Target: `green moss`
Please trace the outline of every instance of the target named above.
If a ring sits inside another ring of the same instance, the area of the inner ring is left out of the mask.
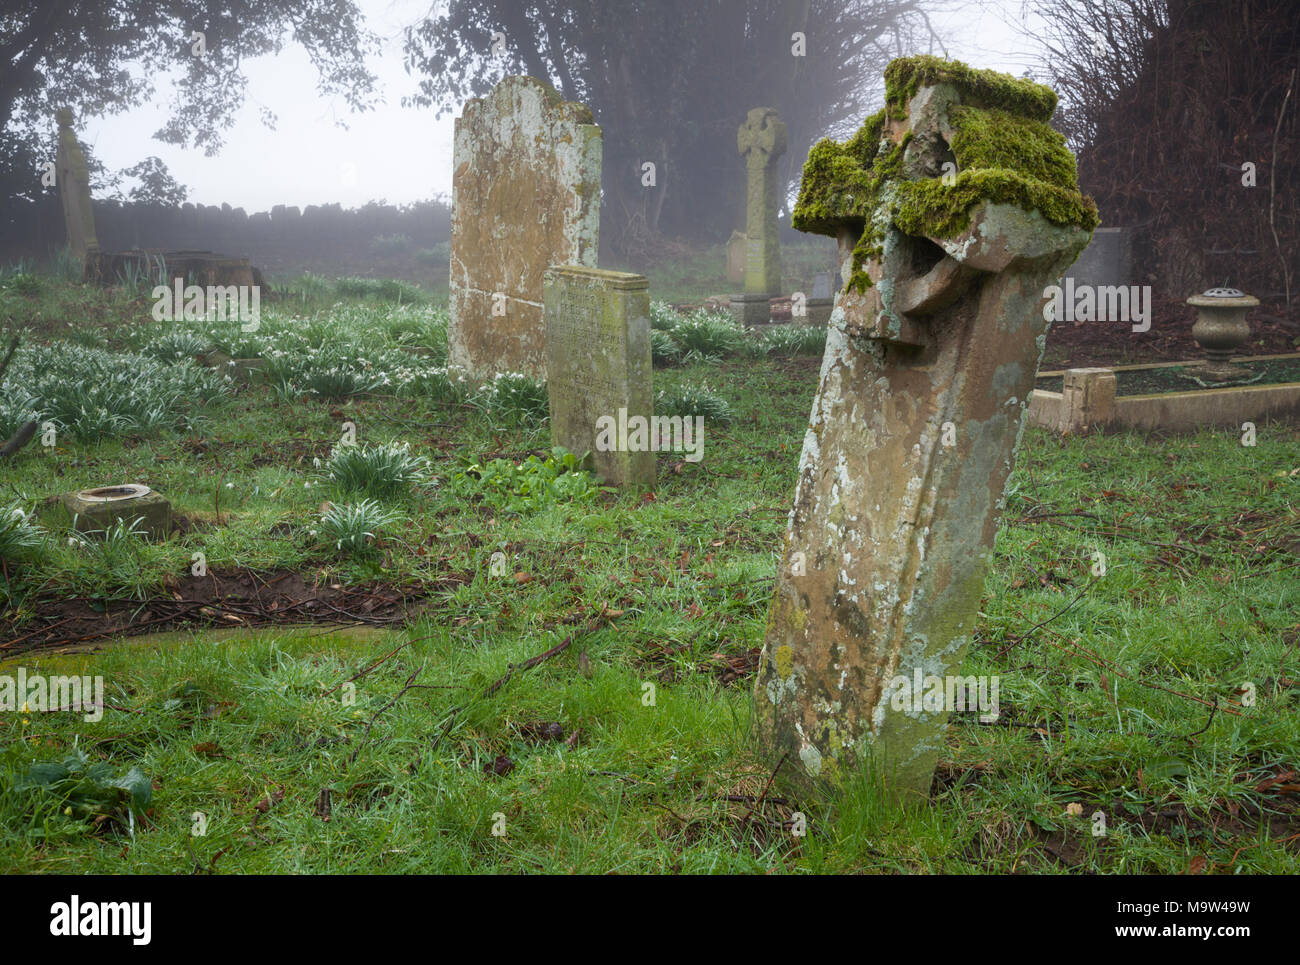
[[[943,184],[939,178],[897,183],[892,220],[900,230],[910,235],[943,238],[958,236],[969,227],[969,211],[980,202],[1015,204],[1027,210],[1038,210],[1047,220],[1060,225],[1077,225],[1091,230],[1100,222],[1094,201],[1076,191],[1027,178],[1011,169],[962,171],[951,186]]]
[[[1075,158],[1066,146],[1064,136],[1044,123],[1035,121],[995,108],[982,109],[956,104],[949,112],[949,120],[955,132],[950,145],[960,171],[984,169],[1009,169],[1028,178],[1067,189],[1077,188],[1077,168]]]
[[[804,168],[799,198],[792,215],[792,224],[797,230],[836,236],[840,224],[856,222],[863,235],[854,249],[850,287],[861,291],[872,284],[862,267],[867,259],[879,253],[881,240],[869,230],[869,221],[878,203],[884,183],[899,177],[910,134],[898,146],[882,137],[886,113],[882,111],[868,117],[855,136],[842,144],[826,139],[813,146]]]
[[[933,56],[921,55],[896,59],[885,70],[886,104],[892,116],[906,119],[906,105],[920,87],[944,83],[953,85],[961,96],[961,103],[976,107],[1002,109],[1043,123],[1050,119],[1057,106],[1057,96],[1049,87],[989,70],[974,69],[960,62],[948,61]]]
[[[799,230],[835,236],[841,226],[862,233],[854,248],[847,290],[864,291],[872,284],[863,266],[882,252],[883,234],[873,219],[884,204],[889,221],[908,234],[942,238],[955,236],[969,227],[969,210],[982,201],[1013,204],[1039,212],[1053,223],[1093,229],[1100,222],[1095,204],[1078,191],[1076,163],[1062,136],[1046,124],[1056,107],[1056,96],[1048,87],[929,56],[895,59],[886,70],[886,109],[869,116],[855,136],[842,144],[823,139],[810,151],[791,224]],[[945,185],[940,178],[906,181],[900,176],[910,133],[897,146],[883,135],[888,117],[907,119],[907,104],[920,86],[951,83],[961,99],[947,112],[952,131],[951,150],[959,171],[953,183]]]

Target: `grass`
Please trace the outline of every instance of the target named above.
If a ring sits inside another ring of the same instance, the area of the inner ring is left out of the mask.
[[[994,726],[956,716],[929,807],[893,812],[863,774],[835,801],[758,801],[770,778],[749,744],[753,648],[759,646],[818,368],[816,356],[727,357],[655,369],[655,389],[680,396],[707,385],[730,419],[707,413],[703,462],[662,454],[654,499],[602,489],[553,454],[534,386],[429,388],[442,360],[410,351],[438,340],[438,308],[385,305],[366,295],[336,305],[332,295],[264,316],[259,333],[204,333],[281,360],[286,378],[304,378],[312,352],[363,360],[390,380],[347,396],[240,385],[198,425],[180,422],[27,448],[3,469],[4,505],[41,512],[45,496],[98,482],[141,481],[166,495],[191,527],[165,540],[76,541],[55,515],[16,538],[0,569],[9,612],[30,618],[48,597],[153,598],[202,551],[209,571],[292,569],[320,582],[425,586],[424,612],[402,628],[233,630],[205,625],[86,652],[27,654],[0,664],[0,673],[102,674],[108,707],[97,725],[72,714],[0,713],[0,870],[49,872],[843,872],[1297,872],[1295,769],[1300,771],[1300,579],[1300,429],[1262,424],[1253,448],[1228,431],[1165,438],[1129,433],[1067,440],[1027,428],[964,674],[998,674],[1002,716]],[[80,337],[127,366],[177,327],[149,322],[138,303],[51,282],[39,297],[0,291],[0,312],[24,321],[33,340],[68,334],[48,313],[50,305],[104,304],[106,315],[133,323],[87,327]],[[154,784],[148,812],[130,829],[22,790],[34,764],[63,762],[77,748],[115,780],[137,769]],[[407,445],[436,481],[413,483],[360,519],[320,470],[352,421],[360,452]],[[569,640],[568,646],[527,670],[521,665]],[[1094,813],[1104,814],[1106,836],[1092,836]],[[337,510],[338,528],[323,532],[322,516]]]

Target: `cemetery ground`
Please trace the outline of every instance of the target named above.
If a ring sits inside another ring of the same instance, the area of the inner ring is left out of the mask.
[[[743,336],[721,319],[655,310],[658,410],[706,417],[703,461],[660,453],[654,495],[607,491],[549,451],[544,389],[508,376],[485,388],[447,378],[445,312],[408,287],[307,277],[264,306],[258,332],[242,333],[237,323],[153,322],[144,292],[93,289],[23,272],[0,281],[0,320],[25,335],[0,394],[0,431],[7,437],[33,408],[59,421],[52,446],[38,439],[2,466],[0,673],[102,675],[103,719],[67,713],[0,713],[0,867],[9,872],[590,872],[1295,873],[1300,861],[1300,427],[1262,423],[1251,447],[1235,431],[1059,437],[1026,427],[965,673],[998,676],[999,717],[956,713],[927,807],[893,811],[861,775],[833,802],[785,798],[748,743],[753,677],[821,352],[820,333]],[[46,497],[85,486],[141,481],[169,498],[178,525],[166,540],[149,540],[125,528],[79,538]],[[229,357],[265,360],[248,384],[192,360],[215,344]],[[339,446],[350,421],[357,445]]]

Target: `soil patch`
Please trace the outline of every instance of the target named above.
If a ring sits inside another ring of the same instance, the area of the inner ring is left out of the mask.
[[[27,652],[77,645],[107,638],[194,627],[256,627],[280,625],[364,625],[383,626],[402,624],[419,613],[433,590],[468,580],[455,574],[438,581],[397,586],[377,583],[350,586],[287,570],[264,572],[243,569],[223,572],[211,571],[203,578],[190,575],[168,579],[160,596],[143,601],[51,596],[37,600],[35,616],[22,623],[7,617],[0,624],[0,658]]]

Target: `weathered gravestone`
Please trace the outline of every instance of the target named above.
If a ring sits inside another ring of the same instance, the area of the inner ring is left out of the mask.
[[[811,293],[806,300],[806,308],[805,317],[799,321],[809,325],[822,326],[828,324],[833,307],[832,281],[830,272],[817,272],[814,277],[814,281]]]
[[[1073,158],[1048,123],[1057,99],[1045,86],[928,57],[896,59],[886,71],[886,106],[847,143],[819,142],[809,154],[793,219],[796,228],[837,236],[846,285],[836,296],[819,385],[805,439],[786,547],[768,620],[755,697],[760,742],[773,767],[786,758],[784,778],[828,788],[871,761],[896,800],[924,800],[941,754],[950,693],[971,636],[1022,419],[1045,341],[1044,293],[1084,246],[1097,222],[1096,207],[1078,192]],[[942,680],[937,706],[930,679]]]
[[[747,237],[743,232],[733,231],[731,236],[726,245],[726,277],[728,281],[738,284],[743,284],[745,280],[745,267],[747,251]]]
[[[89,186],[87,161],[73,128],[73,115],[69,108],[61,108],[55,112],[58,129],[58,144],[56,152],[56,181],[60,195],[65,222],[68,244],[77,257],[84,262],[88,252],[98,248],[95,232],[91,196]]]
[[[546,377],[546,342],[543,315],[543,275],[551,264],[596,267],[602,147],[601,133],[585,105],[563,101],[551,87],[529,76],[504,78],[486,98],[470,100],[455,123],[452,217],[451,221],[449,362],[480,378],[504,372],[522,372],[537,378]]]
[[[749,111],[746,122],[739,128],[737,140],[739,151],[746,161],[747,179],[746,213],[747,221],[744,293],[731,296],[732,314],[743,324],[765,324],[770,318],[770,300],[780,294],[782,273],[779,240],[778,216],[780,189],[777,161],[787,148],[787,127],[774,109],[759,107]]]
[[[545,314],[550,424],[554,443],[576,453],[590,452],[589,466],[604,482],[621,487],[653,487],[655,479],[655,454],[647,431],[638,436],[619,430],[622,426],[652,425],[653,405],[648,283],[642,275],[575,266],[552,267],[545,275]]]
[[[1086,285],[1098,289],[1114,286],[1126,288],[1134,283],[1132,264],[1132,230],[1124,227],[1099,227],[1095,231],[1089,244],[1066,272],[1064,278],[1073,278],[1075,290]]]

